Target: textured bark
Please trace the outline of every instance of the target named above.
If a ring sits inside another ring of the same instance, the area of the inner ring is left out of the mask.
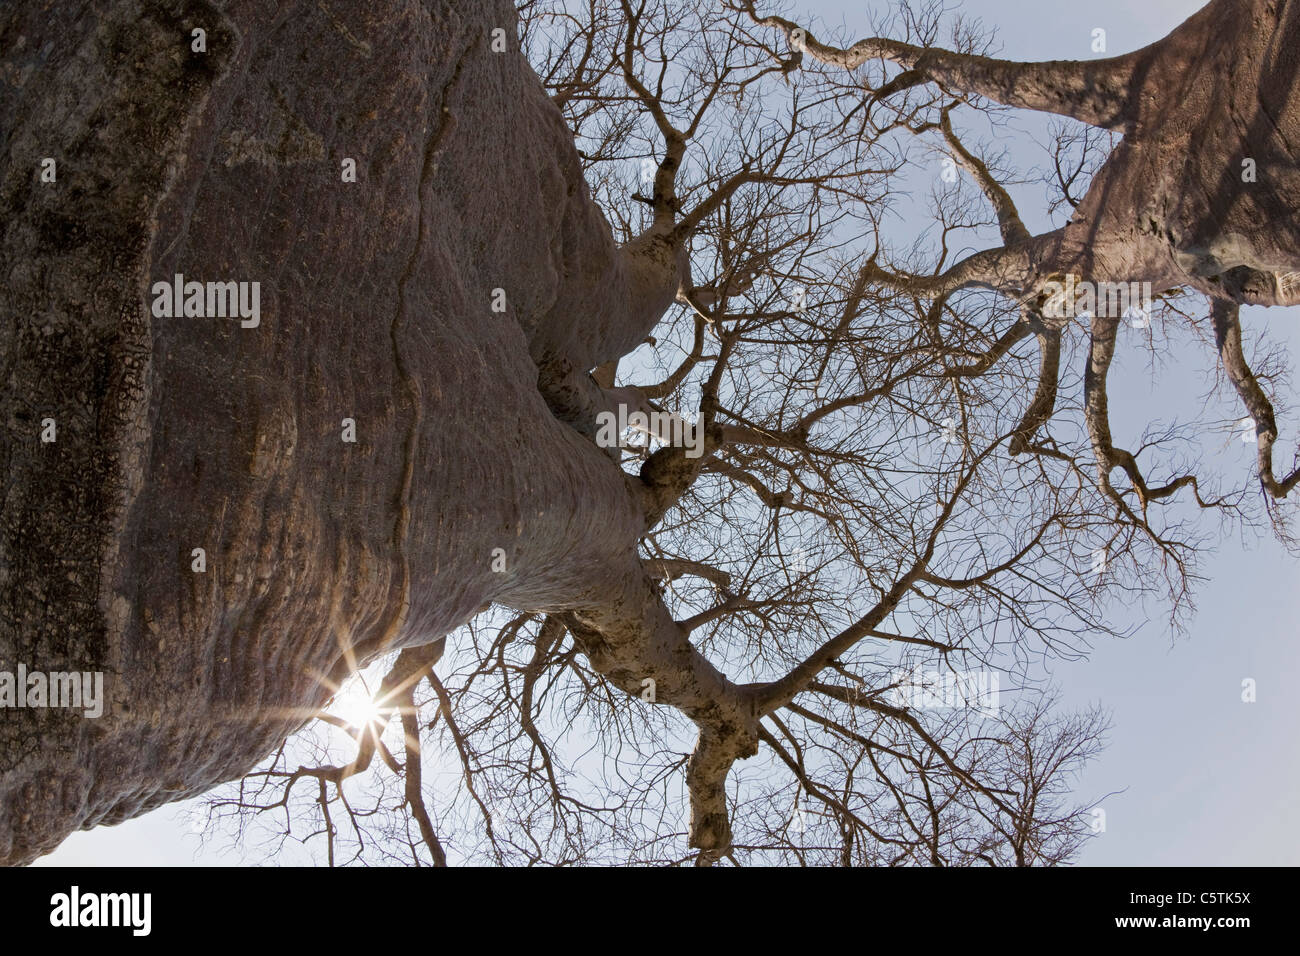
[[[708,322],[712,301],[687,278],[685,242],[694,226],[752,174],[744,168],[680,221],[675,176],[688,144],[625,61],[625,80],[664,138],[648,230],[621,248],[587,192],[571,133],[516,47],[514,10],[507,0],[380,0],[357,8],[332,0],[270,4],[195,0],[18,1],[0,9],[0,453],[7,481],[0,516],[0,667],[106,672],[110,699],[102,719],[59,710],[0,710],[0,862],[24,862],[54,847],[73,829],[115,822],[242,775],[315,713],[344,674],[383,651],[431,645],[490,603],[556,615],[600,674],[632,695],[654,679],[657,702],[681,709],[700,729],[686,775],[691,797],[690,841],[706,864],[729,851],[728,769],[758,748],[759,718],[818,688],[817,676],[881,624],[925,573],[952,498],[916,560],[870,613],[769,685],[736,685],[701,655],[660,599],[654,578],[670,570],[638,558],[638,539],[676,503],[738,426],[716,423],[717,381],[705,390],[706,458],[663,448],[632,478],[588,438],[600,409],[646,398],[613,387],[612,364],[640,344],[679,294]],[[1122,58],[1085,64],[1018,64],[866,40],[849,58],[889,57],[909,70],[893,87],[929,81],[1121,130],[1126,134],[1067,227],[1029,237],[1007,194],[943,119],[940,129],[995,206],[1007,247],[978,254],[937,277],[896,277],[868,262],[857,284],[887,281],[927,296],[978,283],[1023,297],[1025,319],[990,351],[987,362],[1033,330],[1042,354],[1038,392],[1013,438],[1024,449],[1052,409],[1059,367],[1059,331],[1039,324],[1032,299],[1045,282],[1067,272],[1096,280],[1196,286],[1222,302],[1295,302],[1296,249],[1298,3],[1217,0],[1164,41]],[[246,330],[235,320],[151,317],[149,287],[179,272],[194,280],[261,282],[262,325]],[[1095,325],[1087,412],[1102,469],[1133,464],[1110,441],[1102,388],[1115,330]],[[1276,432],[1242,355],[1234,313],[1218,313],[1220,353],[1267,436]],[[794,435],[768,433],[771,444],[800,446],[812,415]],[[1179,487],[1147,488],[1133,467],[1143,504]],[[57,183],[39,181],[44,157],[58,161]],[[40,442],[42,419],[56,419],[58,442]],[[342,159],[356,159],[359,182],[341,181]],[[355,419],[358,443],[340,441],[342,419]],[[1258,182],[1241,181],[1241,159],[1256,161]],[[839,54],[808,39],[807,50],[834,63]],[[192,549],[206,549],[207,572],[191,570]],[[206,29],[206,52],[191,50],[193,28]],[[493,30],[506,31],[506,52],[491,51]],[[757,482],[768,505],[793,506]]]
[[[1284,305],[1300,302],[1300,220],[1294,203],[1300,184],[1300,5],[1292,0],[1214,0],[1163,39],[1125,56],[1091,61],[1014,62],[914,46],[882,38],[867,38],[844,50],[821,43],[790,20],[758,16],[752,3],[742,3],[758,21],[780,29],[809,55],[832,65],[850,68],[879,57],[907,68],[876,97],[923,82],[935,82],[955,91],[979,94],[1006,105],[1058,113],[1123,133],[1124,138],[1092,181],[1087,194],[1064,230],[1031,239],[1007,231],[1004,210],[995,197],[1007,247],[978,253],[937,277],[916,277],[907,290],[934,295],[970,285],[1029,294],[1068,272],[1095,282],[1148,281],[1159,291],[1185,286],[1243,304]],[[1255,162],[1255,181],[1243,177],[1244,160]],[[957,155],[969,168],[970,156]]]
[[[51,4],[19,1],[0,10],[0,330],[4,367],[2,462],[7,479],[0,530],[0,666],[106,671],[111,701],[98,721],[59,711],[0,710],[0,862],[24,862],[55,847],[71,830],[119,821],[242,775],[322,705],[332,681],[377,652],[434,641],[493,601],[527,609],[574,609],[636,629],[667,615],[643,593],[635,543],[645,527],[642,490],[566,420],[592,411],[548,406],[547,396],[581,392],[600,402],[586,371],[637,346],[678,290],[681,250],[660,231],[620,250],[587,193],[569,133],[518,50],[490,52],[491,29],[515,30],[515,12],[505,0],[288,4],[106,1]],[[148,287],[179,272],[191,279],[261,281],[261,327],[220,319],[153,319]],[[716,673],[671,628],[654,651],[625,666],[661,681],[660,700],[696,709]],[[40,159],[57,158],[57,184],[39,183]],[[57,419],[57,443],[39,443],[40,418]],[[356,158],[359,183],[341,182],[342,158]],[[207,53],[190,51],[191,28],[207,30]],[[356,419],[357,444],[340,442],[342,418]],[[207,573],[191,571],[192,548],[208,552]],[[505,289],[507,313],[492,312],[493,289]],[[491,571],[491,550],[506,551],[506,572]]]
[[[1100,172],[1066,231],[1064,244],[1073,257],[1063,264],[1104,282],[1114,276],[1151,281],[1158,290],[1186,284],[1212,296],[1226,295],[1238,302],[1268,305],[1292,302],[1283,278],[1300,269],[1300,217],[1296,216],[1295,196],[1300,188],[1300,4],[1279,0],[1215,0],[1160,42],[1142,51],[1145,63],[1132,82],[1134,107],[1123,141]],[[1243,181],[1243,160],[1255,161],[1256,182]]]
[[[1121,127],[1130,109],[1130,80],[1142,68],[1143,58],[1137,54],[1095,61],[1053,61],[1023,63],[917,45],[881,37],[864,38],[845,50],[821,42],[799,24],[779,16],[757,17],[753,0],[740,0],[738,5],[750,11],[759,22],[782,29],[800,54],[807,53],[823,62],[851,70],[872,59],[885,59],[905,68],[879,95],[885,95],[922,82],[936,82],[948,87],[982,95],[1011,106],[1056,113],[1104,127]]]
[[[1216,342],[1223,367],[1254,422],[1260,480],[1265,491],[1274,498],[1284,498],[1300,481],[1300,466],[1279,479],[1274,470],[1273,449],[1278,433],[1273,406],[1246,361],[1242,347],[1238,307],[1233,303],[1218,299],[1213,302],[1212,318]]]

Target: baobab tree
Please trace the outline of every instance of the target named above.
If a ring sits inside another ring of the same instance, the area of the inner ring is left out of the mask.
[[[849,863],[1055,863],[1071,858],[1087,819],[1068,799],[1069,776],[1098,748],[1102,715],[1053,715],[1046,697],[997,708],[933,706],[902,673],[1002,673],[1109,631],[1107,597],[1138,590],[1185,608],[1197,540],[1180,506],[1248,522],[1259,509],[1246,475],[1224,489],[1197,467],[1192,433],[1159,426],[1135,453],[1111,438],[1105,382],[1124,316],[1049,303],[1084,283],[1149,281],[1160,294],[1142,326],[1150,337],[1206,329],[1257,428],[1259,479],[1276,530],[1296,473],[1276,477],[1270,378],[1251,372],[1237,307],[1290,303],[1294,284],[1289,53],[1297,31],[1293,4],[1214,2],[1161,42],[1129,56],[1083,63],[1013,64],[985,57],[984,38],[957,23],[944,49],[936,10],[903,11],[895,39],[822,42],[805,23],[752,5],[609,0],[554,4],[481,1],[268,10],[125,1],[92,11],[20,2],[0,13],[6,472],[0,660],[50,672],[105,671],[110,693],[105,717],[23,708],[0,712],[0,858],[22,863],[68,834],[241,780],[215,809],[292,812],[304,785],[332,863],[363,858],[693,862],[774,858]],[[1035,238],[962,119],[997,105],[1051,111],[1123,138],[1103,157],[1100,139],[1063,127],[1052,158],[1066,226]],[[939,188],[930,239],[893,253],[885,223],[918,144],[940,148],[967,176]],[[357,746],[343,761],[284,745],[359,668],[385,662],[373,708],[345,728]],[[149,307],[151,291],[174,279],[260,283],[259,323]],[[671,413],[700,441],[602,440],[600,422]],[[952,261],[964,234],[992,222],[1003,245]],[[447,748],[455,780],[426,780],[428,742]],[[384,766],[361,808],[345,789],[378,759]],[[1239,82],[1224,93],[1214,83],[1228,62]]]

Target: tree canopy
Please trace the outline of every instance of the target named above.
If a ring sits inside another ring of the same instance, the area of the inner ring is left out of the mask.
[[[111,821],[221,783],[199,825],[217,835],[225,817],[275,848],[290,836],[319,842],[330,862],[1033,864],[1068,863],[1091,831],[1090,805],[1071,795],[1075,774],[1103,744],[1105,713],[1059,711],[1041,665],[1121,630],[1111,606],[1149,596],[1181,622],[1208,527],[1269,528],[1285,542],[1299,467],[1279,465],[1280,356],[1242,324],[1241,306],[1298,304],[1296,5],[1215,0],[1161,41],[1123,56],[1029,64],[994,58],[990,33],[935,4],[896,6],[863,38],[820,28],[791,4],[633,0],[482,1],[348,15],[304,7],[300,25],[234,21],[198,77],[123,78],[111,95],[189,119],[138,189],[155,225],[118,211],[125,235],[146,237],[144,258],[85,267],[121,277],[126,314],[141,276],[235,264],[274,288],[278,310],[257,334],[155,323],[138,335],[154,364],[112,444],[129,501],[98,536],[131,571],[99,586],[128,596],[96,626],[119,677],[118,714],[147,668],[133,642],[173,633],[187,650],[157,706],[199,707],[198,731],[163,716],[170,737],[121,773],[121,795],[56,813],[39,841],[8,835],[17,858],[54,843],[69,826]],[[1135,445],[1116,438],[1106,385],[1117,349],[1201,343],[1221,379],[1201,421],[1151,422]],[[1033,235],[1013,194],[1025,181],[997,139],[1014,109],[1057,116],[1038,169],[1053,230]],[[27,279],[11,310],[22,374],[69,362],[43,352],[28,306],[76,318],[76,290]],[[1255,471],[1218,474],[1207,462],[1206,435],[1222,436],[1225,411],[1257,444]],[[19,649],[49,647],[27,603],[7,611]],[[174,553],[201,539],[217,558],[212,591]],[[68,240],[10,229],[30,261],[50,261]],[[370,130],[363,182],[340,184],[337,168]],[[346,61],[358,82],[340,93],[317,68],[327,53]],[[370,701],[347,705],[350,675],[378,661]],[[112,747],[137,746],[153,732],[119,716]],[[33,556],[31,505],[5,546]],[[52,467],[78,474],[76,437],[63,465],[25,464],[26,488]],[[109,144],[130,136],[94,113],[83,122]],[[69,754],[112,752],[77,728]],[[110,23],[81,49],[111,60]],[[342,415],[365,436],[356,450],[336,440]],[[39,133],[34,112],[6,108]],[[92,260],[77,246],[60,268]]]

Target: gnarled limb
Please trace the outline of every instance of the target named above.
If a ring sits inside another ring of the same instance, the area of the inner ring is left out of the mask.
[[[654,681],[655,702],[670,704],[688,716],[699,727],[699,736],[686,770],[691,806],[690,845],[705,852],[701,862],[711,862],[730,848],[731,833],[726,807],[725,781],[733,761],[756,753],[758,716],[749,687],[732,683],[689,643],[687,631],[670,615],[648,577],[639,567],[624,574],[617,592],[603,595],[601,601],[559,615],[594,668],[615,685],[637,697],[643,692],[645,679]]]
[[[1300,481],[1300,466],[1279,480],[1274,473],[1272,450],[1278,434],[1273,407],[1257,380],[1245,358],[1242,348],[1238,304],[1221,299],[1213,299],[1211,303],[1211,315],[1220,358],[1226,373],[1254,421],[1257,444],[1257,454],[1261,486],[1275,499],[1284,498]]]
[[[1038,384],[1034,395],[1009,443],[1009,450],[1012,455],[1019,455],[1031,449],[1034,434],[1049,420],[1055,407],[1058,383],[1061,352],[1061,334],[1059,330],[1045,327],[1037,317],[1031,315],[1040,352],[1040,366]]]
[[[1204,508],[1213,507],[1214,503],[1202,499],[1195,474],[1186,474],[1158,487],[1150,487],[1138,466],[1135,456],[1127,450],[1115,447],[1110,430],[1106,381],[1115,350],[1116,334],[1120,319],[1094,316],[1091,323],[1090,354],[1084,381],[1085,404],[1084,413],[1098,467],[1098,487],[1118,505],[1122,512],[1137,524],[1146,527],[1145,519],[1137,516],[1123,499],[1123,494],[1110,482],[1110,473],[1115,468],[1121,468],[1128,477],[1143,514],[1151,502],[1170,497],[1183,487],[1191,486],[1198,504]]]
[[[665,558],[654,558],[646,562],[650,571],[670,582],[686,575],[694,576],[708,581],[724,591],[731,587],[731,575],[722,570],[700,562],[683,559]]]
[[[879,37],[862,38],[846,49],[819,42],[808,30],[781,16],[759,16],[752,0],[733,0],[732,6],[749,14],[757,24],[782,29],[793,48],[829,65],[851,70],[872,59],[886,60],[903,68],[911,86],[920,76],[951,90],[981,95],[1004,105],[1060,114],[1103,128],[1121,129],[1136,116],[1134,84],[1144,60],[1143,51],[1105,59],[1082,61],[1015,62],[936,48],[929,48]]]
[[[874,255],[864,267],[871,280],[900,292],[921,297],[937,297],[968,288],[984,288],[1015,296],[1034,286],[1034,279],[1059,251],[1065,230],[1056,230],[999,247],[978,252],[959,261],[942,273],[927,275],[887,271],[876,265]]]
[[[950,117],[952,106],[941,110],[940,128],[957,162],[970,173],[994,208],[1004,244],[1011,245],[1028,241],[1031,237],[1020,216],[1017,208],[1009,193],[994,177],[985,162],[968,150],[953,131]]]

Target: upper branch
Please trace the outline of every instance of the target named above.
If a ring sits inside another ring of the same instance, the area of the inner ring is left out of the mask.
[[[758,16],[752,0],[732,0],[732,6],[749,14],[757,24],[782,29],[793,48],[827,64],[851,70],[872,59],[884,59],[951,90],[981,95],[1004,105],[1064,115],[1105,129],[1122,129],[1135,118],[1137,108],[1132,88],[1142,59],[1140,51],[1116,57],[1086,61],[1017,62],[907,43],[881,37],[862,38],[846,49],[821,43],[806,29],[780,16]]]

